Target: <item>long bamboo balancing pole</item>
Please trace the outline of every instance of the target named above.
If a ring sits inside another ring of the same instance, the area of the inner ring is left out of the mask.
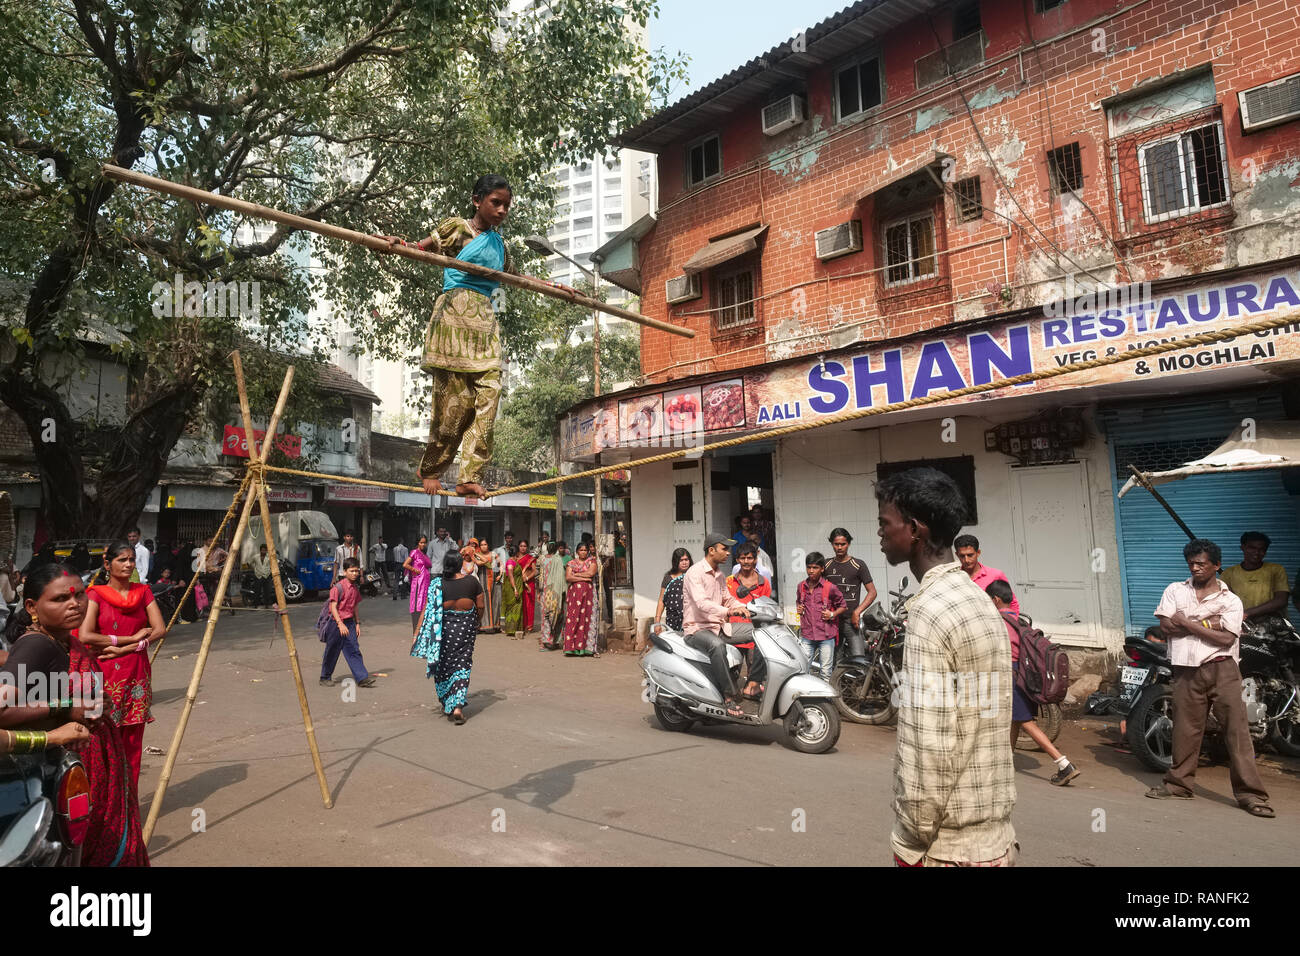
[[[280,619],[285,638],[309,748],[320,788],[325,809],[332,809],[332,799],[326,779],[317,744],[293,634],[287,610],[287,602],[282,581],[264,480],[255,481],[255,494],[258,501],[268,552],[277,605],[281,610]],[[252,419],[240,354],[237,349],[232,355],[242,418],[251,461],[265,462],[274,437],[274,432],[268,431],[259,454],[252,424]],[[287,395],[294,373],[294,366],[288,366],[282,394]]]
[[[179,722],[169,749],[163,771],[149,809],[142,835],[146,848],[156,825],[178,753],[196,699],[217,623],[220,617],[222,601],[229,584],[252,509],[257,498],[254,480],[250,485],[233,535],[230,553],[222,568],[216,595],[213,602]],[[287,401],[290,378],[287,374],[280,395],[268,426],[268,434],[274,434]]]
[[[695,338],[694,331],[596,300],[575,291],[561,289],[533,277],[508,273],[454,258],[416,249],[411,246],[393,245],[379,237],[299,216],[269,207],[180,184],[106,163],[101,170],[108,178],[248,216],[271,221],[299,229],[435,265],[452,268],[593,309],[671,334],[689,338]]]

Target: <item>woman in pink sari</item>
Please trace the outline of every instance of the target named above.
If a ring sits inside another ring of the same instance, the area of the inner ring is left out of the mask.
[[[133,783],[138,785],[145,725],[154,720],[151,711],[151,667],[147,649],[149,642],[165,635],[166,625],[148,585],[130,582],[135,569],[135,548],[124,540],[110,545],[104,551],[104,565],[107,584],[91,586],[88,590],[89,601],[84,622],[79,633],[80,643],[97,657],[104,675],[107,718],[120,728],[123,746],[131,769]]]
[[[413,636],[416,634],[425,605],[430,578],[431,561],[426,552],[428,541],[427,535],[420,535],[416,548],[412,549],[403,565],[409,576],[411,585],[409,606],[412,622]]]

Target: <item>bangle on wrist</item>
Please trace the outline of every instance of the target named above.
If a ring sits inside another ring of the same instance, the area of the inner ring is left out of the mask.
[[[118,639],[116,635],[114,635],[110,638],[112,646],[118,646]]]

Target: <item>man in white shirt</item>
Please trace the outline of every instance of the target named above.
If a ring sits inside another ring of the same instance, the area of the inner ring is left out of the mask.
[[[355,558],[360,561],[361,554],[359,545],[355,543],[354,534],[350,529],[344,533],[343,543],[336,548],[334,560],[333,584],[337,582],[342,576],[342,563],[349,558]]]
[[[393,549],[393,568],[396,576],[391,598],[395,601],[399,599],[399,593],[404,575],[403,566],[410,552],[404,544],[404,539],[400,539]]]
[[[135,549],[136,573],[139,583],[148,583],[151,557],[150,553],[141,540],[141,533],[138,527],[127,534],[128,543]]]
[[[1231,787],[1239,806],[1256,817],[1275,817],[1258,772],[1242,694],[1242,680],[1239,668],[1241,633],[1244,611],[1241,600],[1217,577],[1221,566],[1221,549],[1212,541],[1198,539],[1188,542],[1183,551],[1191,577],[1168,585],[1154,613],[1169,643],[1169,661],[1173,670],[1173,721],[1172,766],[1163,779],[1164,786],[1150,788],[1145,795],[1155,799],[1191,799],[1194,795],[1194,780],[1207,718],[1212,707],[1224,722],[1223,738],[1229,753]]]
[[[441,574],[443,570],[444,557],[453,550],[459,550],[456,541],[449,538],[447,529],[443,527],[438,527],[434,538],[429,542],[426,552],[432,564],[431,574]]]

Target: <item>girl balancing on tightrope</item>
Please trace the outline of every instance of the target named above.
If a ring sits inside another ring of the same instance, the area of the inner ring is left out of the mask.
[[[502,350],[494,306],[499,306],[498,281],[445,267],[442,293],[436,301],[425,336],[422,369],[433,376],[431,427],[429,441],[417,471],[426,494],[442,493],[441,475],[460,451],[460,472],[455,494],[484,497],[486,492],[480,481],[483,469],[491,459],[493,427],[501,391]],[[455,217],[443,220],[433,234],[413,245],[417,248],[510,273],[516,273],[498,227],[507,219],[512,200],[512,188],[502,175],[489,174],[478,178],[471,192],[475,213],[469,220]],[[398,237],[384,236],[390,243],[409,245]]]

